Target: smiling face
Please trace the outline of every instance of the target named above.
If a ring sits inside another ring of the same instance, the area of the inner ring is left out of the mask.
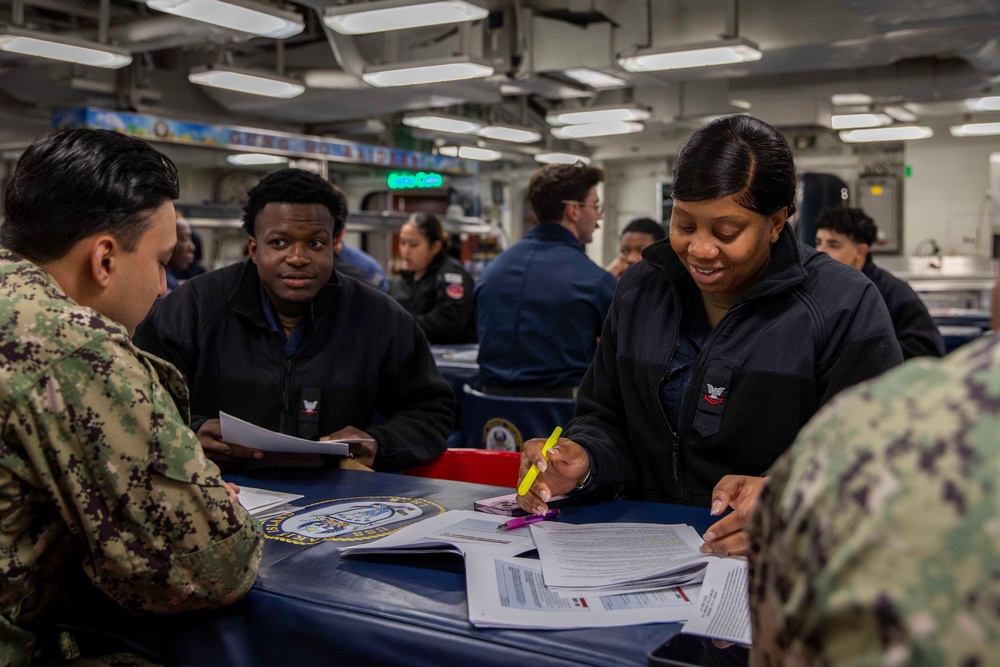
[[[702,292],[726,303],[733,303],[764,276],[770,256],[771,244],[776,241],[787,217],[787,209],[783,208],[768,217],[738,205],[730,196],[710,200],[690,202],[675,200],[670,225],[670,244]]]
[[[278,312],[287,316],[303,315],[311,301],[329,280],[333,271],[334,245],[334,220],[328,208],[319,204],[302,204],[268,203],[258,215],[255,224],[256,236],[249,239],[248,248],[251,259],[255,264],[265,291]]]

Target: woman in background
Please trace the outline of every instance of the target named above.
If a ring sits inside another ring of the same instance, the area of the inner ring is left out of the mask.
[[[399,236],[399,250],[404,269],[390,287],[390,294],[413,315],[431,344],[450,344],[473,343],[477,341],[472,278],[456,259],[448,255],[449,237],[438,218],[434,215],[418,213],[414,215],[402,226]]]

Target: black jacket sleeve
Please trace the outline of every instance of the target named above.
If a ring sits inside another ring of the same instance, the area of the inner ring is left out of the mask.
[[[945,351],[944,341],[935,323],[920,298],[911,289],[908,296],[901,290],[893,305],[887,300],[897,340],[900,346],[904,360],[920,356],[942,357]]]
[[[565,436],[581,445],[591,458],[591,478],[585,488],[577,495],[588,500],[605,500],[617,497],[637,482],[636,461],[630,446],[626,407],[623,401],[617,357],[617,299],[612,305],[605,322],[594,360],[586,373],[578,390],[576,416],[567,427]]]
[[[376,470],[389,472],[402,471],[437,457],[446,447],[446,440],[454,420],[454,394],[449,384],[440,375],[425,337],[411,317],[402,313],[395,322],[384,324],[393,327],[395,342],[387,347],[389,357],[381,364],[376,409],[385,420],[382,424],[371,426],[367,430],[378,442],[378,450],[374,464]]]

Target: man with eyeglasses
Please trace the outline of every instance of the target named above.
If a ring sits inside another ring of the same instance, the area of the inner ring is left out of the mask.
[[[586,256],[584,246],[591,242],[604,212],[596,187],[605,178],[602,170],[579,163],[575,165],[547,165],[536,172],[529,182],[528,197],[539,224],[517,243],[499,255],[484,272],[475,289],[479,351],[480,377],[484,393],[507,396],[571,398],[592,360],[604,320],[612,301],[616,279]]]

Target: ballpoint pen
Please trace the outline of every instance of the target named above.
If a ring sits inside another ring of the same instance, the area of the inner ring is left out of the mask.
[[[516,493],[521,496],[525,495],[531,487],[540,472],[534,462],[519,486]],[[556,426],[554,430],[542,447],[541,452],[542,457],[547,461],[548,459],[548,452],[556,443],[562,431],[561,426]]]
[[[526,525],[554,518],[560,514],[560,509],[553,509],[543,514],[537,514],[524,517],[519,517],[511,519],[499,525],[497,530],[510,530],[522,527]]]

